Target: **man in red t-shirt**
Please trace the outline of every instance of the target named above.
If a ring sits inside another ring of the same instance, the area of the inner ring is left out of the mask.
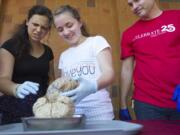
[[[154,0],[128,0],[129,5],[134,14],[140,17],[140,19],[123,33],[121,44],[121,57],[122,61],[121,76],[121,100],[120,119],[125,120],[130,120],[131,118],[128,111],[126,102],[128,93],[130,89],[131,83],[133,77],[134,87],[134,91],[133,95],[134,103],[134,109],[137,119],[180,119],[180,113],[176,109],[176,105],[177,103],[172,100],[173,94],[176,101],[179,96],[179,103],[180,101],[180,88],[175,89],[178,84],[180,84],[180,10],[175,10],[163,11],[159,8]]]

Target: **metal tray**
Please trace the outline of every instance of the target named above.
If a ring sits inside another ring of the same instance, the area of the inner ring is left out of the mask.
[[[29,131],[24,131],[22,123],[11,124],[5,125],[0,126],[0,135],[134,135],[138,133],[143,127],[142,125],[134,123],[127,122],[116,120],[104,120],[98,121],[94,120],[96,121],[86,121],[82,128],[74,129],[61,130],[37,131],[33,131],[35,130]]]
[[[59,130],[72,129],[76,128],[77,129],[83,126],[85,121],[85,116],[83,115],[73,115],[72,117],[56,118],[42,118],[28,117],[22,118],[22,122],[24,130],[25,131],[35,131],[52,130]]]

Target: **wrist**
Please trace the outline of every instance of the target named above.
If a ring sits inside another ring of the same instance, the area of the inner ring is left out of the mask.
[[[128,111],[128,108],[121,108],[120,110],[121,112],[125,112]]]
[[[13,91],[13,95],[16,97],[18,97],[17,93],[18,87],[19,89],[20,84],[16,84],[14,90]]]
[[[122,101],[121,99],[120,108],[121,109],[127,109],[127,105],[126,102],[122,102]]]

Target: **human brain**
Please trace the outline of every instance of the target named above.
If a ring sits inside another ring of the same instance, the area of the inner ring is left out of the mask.
[[[75,110],[74,105],[74,104],[70,98],[69,97],[61,96],[60,94],[63,92],[71,90],[75,88],[79,85],[77,81],[71,79],[66,77],[62,77],[55,80],[55,81],[50,84],[47,90],[47,92],[45,96],[40,98],[34,103],[33,108],[33,112],[36,118],[60,118],[64,117],[71,116],[73,115]]]

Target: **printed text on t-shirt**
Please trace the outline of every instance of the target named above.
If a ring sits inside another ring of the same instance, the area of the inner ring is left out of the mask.
[[[141,39],[147,37],[156,37],[160,35],[164,34],[168,32],[173,32],[177,29],[176,28],[173,24],[170,24],[166,25],[161,26],[161,28],[160,28],[150,32],[147,32],[136,35],[135,36],[133,39],[133,41],[138,40],[136,39]]]

